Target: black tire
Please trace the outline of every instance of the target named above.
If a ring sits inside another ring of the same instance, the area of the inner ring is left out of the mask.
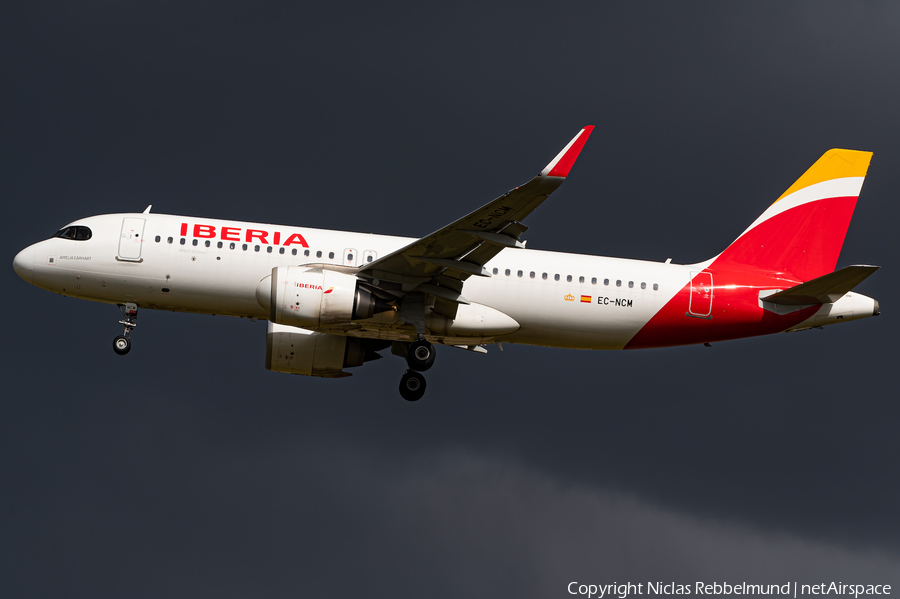
[[[125,355],[130,351],[131,347],[131,343],[130,338],[120,335],[115,338],[113,342],[113,348],[116,353],[120,355]]]
[[[434,346],[430,343],[424,340],[417,340],[410,345],[407,355],[407,363],[412,370],[423,372],[431,368],[434,363],[436,354]]]
[[[422,398],[426,389],[426,382],[424,376],[417,372],[413,371],[409,371],[402,376],[399,388],[401,396],[406,400],[412,402],[416,401]]]

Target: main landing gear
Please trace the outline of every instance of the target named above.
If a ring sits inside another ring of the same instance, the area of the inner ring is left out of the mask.
[[[426,382],[423,375],[413,370],[409,370],[402,376],[399,389],[401,396],[408,401],[417,401],[423,396],[426,389]]]
[[[436,353],[433,345],[421,337],[409,346],[406,357],[409,368],[406,373],[402,376],[399,388],[401,396],[408,401],[416,401],[422,398],[426,389],[426,382],[424,376],[419,372],[427,370],[433,365]]]
[[[131,330],[137,326],[136,322],[138,310],[137,304],[132,303],[128,303],[118,306],[123,315],[123,319],[118,322],[124,326],[124,334],[116,337],[113,342],[113,348],[116,353],[120,355],[125,355],[131,350],[131,341],[130,336]]]

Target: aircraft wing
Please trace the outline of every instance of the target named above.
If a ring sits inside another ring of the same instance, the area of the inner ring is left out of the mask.
[[[536,177],[460,219],[416,241],[361,268],[357,274],[368,279],[373,287],[399,296],[414,290],[437,297],[435,310],[453,319],[458,303],[468,303],[461,294],[463,283],[469,276],[492,276],[483,265],[505,248],[525,247],[519,238],[528,228],[520,222],[562,184],[592,131],[594,126],[585,126]]]

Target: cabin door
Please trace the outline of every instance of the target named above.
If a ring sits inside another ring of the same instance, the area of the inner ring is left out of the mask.
[[[123,219],[118,249],[118,259],[128,261],[141,261],[141,250],[143,239],[143,230],[146,219],[127,217]]]
[[[688,315],[703,318],[711,318],[711,308],[713,296],[713,285],[711,272],[702,272],[698,273],[692,272],[690,301]]]

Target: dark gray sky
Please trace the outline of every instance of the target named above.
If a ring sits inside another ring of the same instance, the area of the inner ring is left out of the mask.
[[[565,597],[569,581],[866,582],[900,585],[900,531],[896,297],[900,80],[900,7],[893,3],[476,3],[461,5],[93,2],[53,7],[7,1],[0,10],[0,182],[8,226],[2,240],[5,328],[3,416],[0,420],[0,582],[3,596],[64,597]],[[680,262],[697,262],[721,251],[829,147],[876,152],[839,263],[883,265],[859,290],[880,300],[883,316],[808,332],[688,348],[600,353],[511,346],[482,356],[441,348],[424,401],[407,405],[395,389],[405,364],[393,355],[333,382],[266,372],[264,325],[234,319],[142,311],[132,353],[122,359],[109,346],[120,330],[116,308],[56,296],[23,283],[10,268],[14,253],[80,216],[145,209],[161,212],[415,236],[427,234],[534,176],[585,123],[598,126],[566,183],[527,223],[529,247]]]

